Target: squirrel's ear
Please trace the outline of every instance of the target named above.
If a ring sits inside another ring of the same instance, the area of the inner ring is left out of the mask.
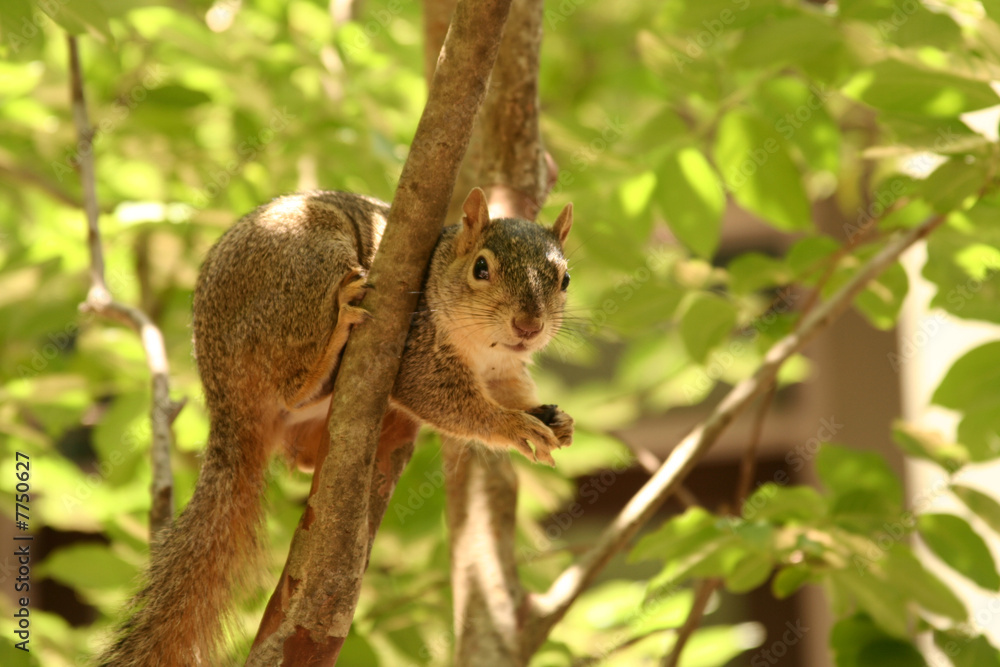
[[[462,225],[456,241],[456,253],[459,257],[471,251],[490,222],[488,206],[485,193],[480,188],[474,187],[463,204],[463,212]]]
[[[553,225],[552,230],[558,239],[561,247],[565,245],[565,241],[572,226],[573,218],[573,206],[570,202],[564,208],[559,215]]]

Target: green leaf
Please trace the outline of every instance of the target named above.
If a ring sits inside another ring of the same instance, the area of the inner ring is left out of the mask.
[[[962,485],[952,484],[951,490],[969,509],[981,519],[995,532],[1000,536],[1000,504],[992,497],[975,489]]]
[[[906,454],[933,462],[941,467],[950,474],[955,472],[969,462],[969,452],[964,446],[954,443],[948,442],[937,432],[926,431],[906,422],[898,421],[893,426],[893,439]]]
[[[995,307],[1000,297],[1000,227],[994,223],[1000,216],[1000,202],[994,197],[984,197],[969,210],[950,214],[945,224],[927,239],[927,261],[922,272],[925,277],[939,288],[931,305],[963,318],[976,319],[1000,323],[1000,309]]]
[[[841,44],[842,36],[828,20],[808,14],[800,14],[779,20],[770,20],[747,29],[731,57],[734,67],[765,67],[774,65],[803,64],[809,65],[819,59],[828,57],[829,52]]]
[[[635,138],[635,150],[647,150],[652,146],[662,147],[669,146],[682,139],[688,140],[690,129],[673,108],[667,107],[658,112],[648,121],[644,125]]]
[[[755,93],[755,110],[764,115],[781,137],[788,142],[794,154],[799,153],[812,170],[837,173],[840,165],[841,137],[839,129],[826,110],[825,103],[830,91],[818,88],[815,84],[811,87],[796,76],[782,76],[765,81]]]
[[[886,580],[905,595],[914,600],[922,607],[933,613],[950,618],[958,622],[965,621],[968,615],[965,605],[956,595],[951,588],[923,566],[906,544],[896,543],[888,553],[886,559],[878,565]]]
[[[760,253],[751,251],[742,254],[733,259],[727,267],[730,279],[730,289],[736,294],[745,295],[764,289],[787,284],[793,281],[794,276],[783,261]]]
[[[964,411],[996,408],[1000,403],[1000,341],[994,341],[975,348],[955,361],[935,391],[932,398],[934,403],[953,410]]]
[[[39,7],[70,34],[77,35],[89,33],[103,42],[114,43],[114,39],[110,31],[107,16],[98,0],[74,0],[65,2],[40,3]]]
[[[683,316],[680,327],[682,337],[686,348],[693,359],[700,363],[704,363],[710,351],[727,339],[736,323],[737,315],[735,308],[727,301],[719,297],[708,295],[701,295],[689,307]]]
[[[883,330],[888,330],[894,327],[909,287],[908,277],[900,262],[895,262],[874,279],[868,283],[864,290],[855,298],[854,305],[874,327]],[[839,280],[831,280],[824,293],[833,289],[843,283]],[[845,272],[839,276],[845,283],[849,273]],[[859,258],[870,257],[869,253],[860,253]]]
[[[47,557],[37,569],[36,576],[41,577],[50,577],[72,587],[82,589],[114,589],[130,585],[137,573],[135,567],[115,554],[107,545],[88,542],[79,543],[57,550]]]
[[[857,614],[841,620],[835,625],[830,635],[830,645],[833,650],[837,667],[886,667],[890,665],[897,667],[927,667],[925,663],[916,649],[909,643],[887,635],[865,614]]]
[[[894,639],[890,640],[882,640],[871,643],[862,648],[858,655],[857,662],[858,667],[926,667],[926,663],[920,652],[913,644],[909,642]]]
[[[893,637],[904,638],[908,636],[908,617],[904,598],[898,590],[884,581],[870,574],[862,574],[851,568],[833,571],[830,576],[831,582],[847,593],[854,599],[860,609],[868,613],[881,629]]]
[[[1000,653],[983,635],[967,636],[957,632],[947,632],[934,630],[934,641],[937,646],[950,660],[954,667],[1000,667]]]
[[[871,535],[881,531],[886,523],[896,521],[900,515],[901,507],[891,496],[883,491],[870,489],[852,489],[839,492],[831,499],[829,514],[836,524],[853,532],[864,535]]]
[[[1000,23],[1000,0],[980,0],[985,10],[987,17],[995,22]]]
[[[744,593],[755,589],[764,584],[770,575],[774,565],[774,561],[770,554],[750,552],[739,559],[725,577],[725,586],[732,593]]]
[[[200,105],[209,103],[213,100],[209,95],[202,91],[175,84],[170,84],[149,90],[144,103],[148,104],[152,103],[173,112],[178,110],[194,108]]]
[[[976,462],[991,461],[1000,456],[1000,411],[992,406],[967,411],[958,428],[958,437],[968,452],[971,461]]]
[[[714,152],[715,158],[727,188],[741,206],[782,230],[809,230],[812,226],[810,206],[801,181],[801,175],[789,156],[785,144],[774,129],[769,127],[757,116],[740,109],[728,112],[719,125]]]
[[[888,506],[901,510],[903,501],[902,487],[899,479],[880,454],[873,452],[866,452],[834,444],[826,444],[817,452],[816,471],[824,486],[835,495],[844,495],[857,491],[867,491],[884,498]]]
[[[742,516],[759,520],[766,520],[774,522],[812,522],[826,513],[826,500],[810,486],[783,487],[771,482],[762,485],[745,501]]]
[[[637,217],[647,209],[657,184],[657,177],[652,171],[647,171],[625,181],[619,187],[618,194],[622,209],[627,216],[631,218]]]
[[[718,245],[723,211],[725,207],[725,195],[714,170],[699,150],[692,148],[685,148],[668,156],[661,164],[657,176],[656,198],[666,217],[668,225],[677,237],[681,241],[698,255],[706,259],[711,259]]]
[[[668,521],[656,530],[640,539],[629,555],[629,561],[655,560],[666,561],[686,555],[727,533],[720,526],[717,518],[705,510],[696,507],[690,509],[683,514]]]
[[[778,571],[772,582],[772,591],[776,598],[781,599],[785,599],[792,595],[808,582],[814,577],[812,570],[808,565],[802,564],[796,564],[784,568]]]
[[[989,167],[985,160],[981,159],[970,162],[968,156],[952,157],[943,163],[923,181],[918,191],[926,201],[930,203],[934,210],[940,213],[947,213],[953,210],[971,207],[979,193],[986,185],[991,175]]]
[[[865,646],[878,641],[891,638],[875,625],[870,617],[864,614],[856,614],[836,622],[830,634],[830,645],[835,657],[837,667],[859,667],[858,656]]]
[[[846,94],[878,109],[941,118],[955,117],[962,113],[1000,104],[1000,99],[986,82],[964,78],[947,72],[922,68],[893,59],[886,59],[861,72],[843,88]]]
[[[6,0],[3,12],[0,16],[0,35],[7,46],[16,54],[22,51],[25,44],[38,36],[41,29],[32,22],[34,5],[28,0]]]
[[[381,664],[374,649],[366,638],[360,634],[356,627],[352,626],[349,631],[348,635],[344,642],[339,655],[338,661],[342,661],[344,664],[357,665],[371,665],[375,667]]]
[[[810,285],[815,284],[821,273],[820,269],[824,266],[825,261],[841,248],[840,244],[832,238],[825,236],[809,236],[796,242],[790,249],[786,256],[786,261],[794,276]]]
[[[991,554],[985,542],[969,525],[963,518],[949,514],[924,514],[918,518],[918,530],[923,540],[933,553],[952,568],[983,588],[993,591],[1000,590],[1000,578]]]
[[[914,47],[935,46],[941,49],[964,48],[960,46],[962,37],[960,27],[948,14],[929,11],[925,6],[917,5],[907,5],[905,11],[901,5],[897,5],[893,15],[885,24],[885,31],[895,44],[906,47]]]

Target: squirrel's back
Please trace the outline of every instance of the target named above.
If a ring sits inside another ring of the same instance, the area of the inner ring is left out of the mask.
[[[250,212],[229,229],[209,252],[200,273],[195,291],[193,321],[196,357],[209,403],[224,403],[232,380],[234,356],[244,355],[250,372],[263,374],[262,381],[276,384],[283,393],[293,392],[307,371],[308,361],[316,358],[332,323],[320,313],[328,313],[340,278],[354,266],[369,270],[385,227],[389,204],[374,198],[339,191],[316,191],[280,197]]]

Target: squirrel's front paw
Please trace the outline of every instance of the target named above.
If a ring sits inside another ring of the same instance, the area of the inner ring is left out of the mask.
[[[560,441],[554,432],[538,418],[527,412],[516,412],[519,423],[513,441],[516,448],[528,458],[537,462],[542,462],[554,467],[555,463],[551,455],[551,450],[561,447]],[[534,447],[534,452],[529,445],[529,441]]]
[[[366,272],[361,267],[356,267],[346,274],[340,283],[337,296],[338,306],[338,324],[358,324],[371,317],[370,312],[357,305],[372,287],[367,278]]]
[[[545,404],[526,411],[537,418],[549,427],[559,441],[558,447],[567,447],[572,443],[572,439],[574,428],[574,421],[572,417],[553,404]]]

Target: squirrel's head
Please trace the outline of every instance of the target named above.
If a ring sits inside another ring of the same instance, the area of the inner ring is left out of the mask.
[[[561,327],[569,277],[563,247],[572,224],[572,205],[566,205],[551,228],[522,219],[510,218],[490,219],[485,194],[478,188],[474,188],[464,203],[462,221],[455,233],[448,274],[450,278],[448,312],[451,332],[468,343],[520,353],[534,352],[545,346]]]

